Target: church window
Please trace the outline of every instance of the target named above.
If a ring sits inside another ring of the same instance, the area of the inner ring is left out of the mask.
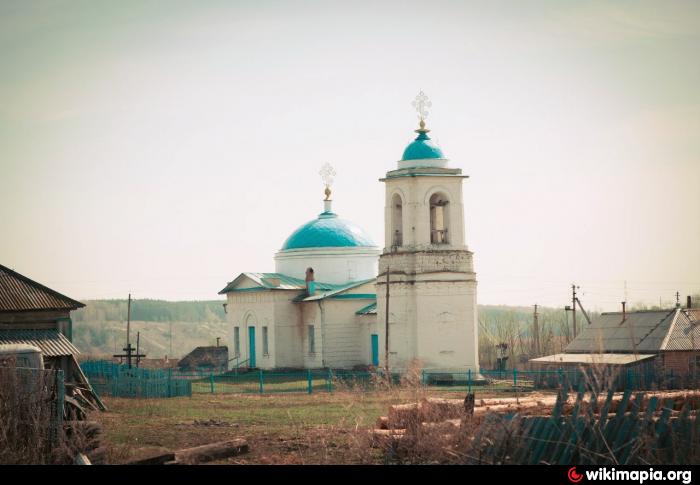
[[[447,244],[449,240],[448,229],[448,205],[449,201],[445,195],[440,193],[435,193],[430,198],[430,228],[431,232],[430,237],[431,244]]]
[[[314,354],[316,353],[315,342],[315,328],[313,325],[309,325],[308,328],[308,344],[309,354]]]
[[[235,326],[237,327],[234,327],[234,354],[235,358],[240,356],[240,340],[239,327]]]
[[[392,240],[390,245],[396,247],[402,246],[403,242],[402,206],[402,200],[400,194],[395,194],[392,196],[391,207],[391,227],[392,231],[391,236]]]
[[[269,356],[268,337],[268,329],[267,325],[262,327],[263,347],[263,355],[267,356],[268,354]]]

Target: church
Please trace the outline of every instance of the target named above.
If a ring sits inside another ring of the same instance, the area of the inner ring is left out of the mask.
[[[361,227],[333,212],[330,187],[334,173],[329,165],[324,166],[321,173],[326,183],[323,211],[289,235],[275,256],[275,273],[241,273],[218,293],[227,297],[226,309],[230,332],[228,339],[229,353],[235,360],[234,364],[258,369],[303,368],[363,369],[389,366],[392,372],[416,365],[427,370],[447,372],[478,372],[476,281],[471,253],[466,246],[462,189],[464,176],[460,168],[452,168],[441,149],[432,141],[425,123],[430,103],[422,91],[414,101],[420,120],[417,136],[405,149],[396,167],[379,180],[385,184],[385,245],[381,249]]]

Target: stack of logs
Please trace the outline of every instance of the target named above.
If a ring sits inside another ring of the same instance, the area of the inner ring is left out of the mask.
[[[409,434],[413,434],[417,431],[437,430],[448,436],[465,429],[466,424],[473,430],[474,425],[478,425],[488,413],[507,414],[517,414],[523,416],[550,416],[557,401],[557,395],[534,394],[526,397],[474,399],[473,407],[463,399],[426,398],[418,402],[390,406],[388,415],[378,418],[373,433],[377,443],[389,441],[399,441]],[[673,414],[678,414],[683,406],[688,406],[692,409],[700,409],[700,391],[685,391],[645,392],[645,400],[642,406],[643,410],[650,398],[655,397],[665,405],[673,401]],[[562,410],[563,415],[569,415],[576,404],[577,398],[576,394],[570,394]],[[608,412],[615,413],[623,397],[623,393],[615,393]],[[587,413],[591,404],[591,394],[584,394],[580,406],[580,412]],[[599,414],[607,395],[597,397],[594,413]]]

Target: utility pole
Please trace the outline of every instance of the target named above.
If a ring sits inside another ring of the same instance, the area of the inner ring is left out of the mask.
[[[139,352],[140,348],[140,332],[137,332],[137,337],[136,356],[136,365],[137,369],[139,367],[140,359],[141,356]]]
[[[676,295],[676,308],[680,308],[680,294],[677,290]]]
[[[172,319],[169,323],[169,355],[171,359],[173,357],[172,342],[173,344],[172,335]]]
[[[390,369],[389,364],[389,309],[390,287],[390,269],[387,265],[386,272],[386,300],[385,323],[385,363],[387,378],[390,380],[387,382],[391,383]]]
[[[128,299],[127,322],[127,348],[130,344],[130,326],[131,300],[131,296],[129,292]],[[130,367],[130,363],[129,361],[129,365]]]
[[[572,311],[573,319],[572,317],[573,332],[573,336],[575,339],[577,335],[576,324],[576,288],[575,284],[572,284]]]
[[[536,304],[534,305],[533,324],[534,328],[533,335],[535,342],[535,347],[536,357],[539,357],[541,355],[540,342],[539,328],[538,321],[538,305]]]
[[[131,369],[132,367],[132,358],[136,358],[137,367],[141,357],[145,357],[145,355],[140,354],[138,349],[140,337],[140,331],[137,335],[137,347],[135,356],[134,354],[134,350],[130,343],[130,325],[131,303],[131,295],[129,294],[128,300],[127,323],[127,345],[123,348],[124,354],[116,354],[112,357],[119,357],[121,363],[121,359],[126,358],[127,360],[128,368]]]

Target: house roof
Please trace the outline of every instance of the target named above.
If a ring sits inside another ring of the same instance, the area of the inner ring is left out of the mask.
[[[43,356],[63,356],[80,354],[80,352],[65,336],[55,329],[2,329],[0,332],[0,344],[24,344],[36,346],[42,350]]]
[[[207,365],[220,366],[228,364],[228,346],[201,346],[195,348],[178,362],[178,367],[198,367]]]
[[[662,346],[662,350],[669,351],[675,351],[696,350],[700,349],[700,309],[693,309],[689,310],[683,310],[679,311]]]
[[[565,349],[565,353],[652,353],[668,350],[693,350],[695,340],[695,348],[700,348],[700,331],[696,328],[700,323],[690,323],[694,319],[700,322],[700,310],[673,309],[669,310],[643,311],[626,313],[624,320],[621,312],[603,313],[589,325],[584,325],[582,331]]]
[[[597,364],[608,365],[627,365],[652,358],[656,356],[655,354],[629,354],[607,353],[603,354],[595,353],[582,353],[578,354],[568,353],[561,353],[533,359],[529,362],[538,363],[567,364],[589,364],[593,365]]]
[[[0,264],[0,312],[47,310],[72,310],[86,306],[84,304],[63,295]]]

